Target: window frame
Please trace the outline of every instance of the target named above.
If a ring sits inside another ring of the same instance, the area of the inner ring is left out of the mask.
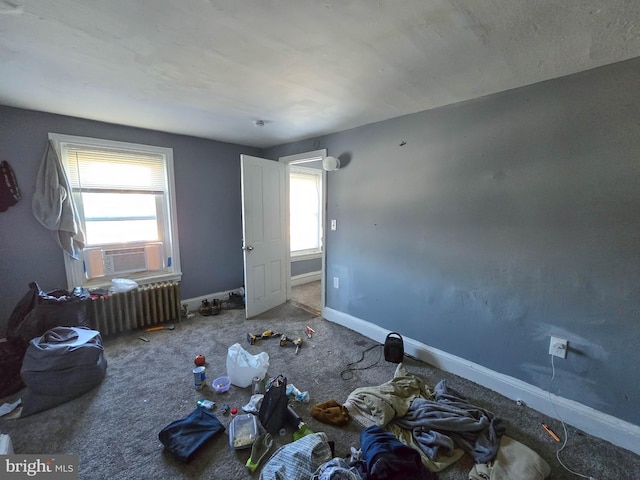
[[[322,198],[323,200],[324,175],[322,169],[305,167],[300,164],[293,164],[289,166],[289,182],[291,182],[291,175],[295,174],[313,176],[319,181],[318,198],[318,248],[313,248],[293,251],[289,244],[289,251],[292,261],[312,259],[321,257],[324,249],[324,220]],[[289,208],[291,208],[291,189],[289,186]]]
[[[163,230],[163,237],[159,240],[164,243],[165,259],[166,266],[162,270],[158,270],[97,277],[92,279],[85,278],[85,250],[80,253],[80,260],[76,260],[64,253],[64,260],[68,289],[80,286],[87,288],[108,288],[113,278],[127,278],[142,284],[164,281],[180,281],[182,276],[180,264],[176,201],[175,194],[175,181],[173,155],[173,149],[164,147],[54,133],[49,133],[49,137],[67,176],[68,172],[67,159],[63,157],[63,150],[67,144],[100,149],[114,149],[142,154],[159,155],[163,158],[166,184],[166,189],[163,195],[164,199],[156,202],[165,204],[157,219],[159,229]],[[88,248],[108,247],[106,248],[133,247],[155,242],[136,242],[89,246]],[[83,229],[85,224],[84,211],[82,202],[76,202],[80,192],[73,192]],[[167,257],[171,259],[170,264]]]

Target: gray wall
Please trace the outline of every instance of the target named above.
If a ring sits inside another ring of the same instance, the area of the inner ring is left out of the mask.
[[[267,150],[270,159],[323,147],[342,160],[343,168],[328,174],[328,219],[337,218],[338,230],[327,234],[327,278],[340,277],[340,289],[327,288],[326,306],[372,323],[547,390],[551,376],[549,335],[569,339],[570,351],[567,360],[558,359],[552,392],[639,426],[640,383],[638,379],[640,358],[640,58],[634,60],[452,106],[411,115],[319,138]]]
[[[242,146],[49,114],[0,106],[0,160],[7,160],[14,170],[23,199],[0,215],[0,337],[5,335],[6,323],[15,305],[26,292],[31,281],[37,281],[42,289],[66,288],[66,278],[62,253],[49,233],[37,221],[30,210],[36,177],[49,132],[155,145],[173,148],[176,185],[180,250],[183,275],[181,293],[184,299],[239,287],[244,283],[243,278],[240,175],[240,153],[261,156],[261,150]]]
[[[319,272],[322,270],[322,258],[318,258],[314,259],[308,259],[296,261],[291,261],[291,277],[308,273]]]

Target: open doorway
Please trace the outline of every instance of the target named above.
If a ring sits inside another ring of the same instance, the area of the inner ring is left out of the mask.
[[[287,183],[286,194],[287,230],[289,234],[289,249],[288,290],[287,299],[301,307],[320,315],[324,304],[324,253],[326,189],[325,184],[326,174],[322,167],[322,161],[326,155],[325,149],[279,158],[280,162],[287,163],[286,173]]]
[[[321,281],[319,280],[314,281],[292,287],[292,295],[290,300],[297,305],[306,310],[308,310],[319,316],[322,314],[321,295]]]

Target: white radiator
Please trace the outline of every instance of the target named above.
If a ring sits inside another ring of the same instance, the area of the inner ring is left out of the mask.
[[[124,293],[113,293],[106,297],[87,300],[87,320],[90,328],[100,331],[103,336],[124,332],[156,325],[171,321],[179,321],[181,313],[180,302],[180,291],[178,282],[163,282],[145,285]]]

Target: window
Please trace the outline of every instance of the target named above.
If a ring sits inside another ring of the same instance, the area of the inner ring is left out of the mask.
[[[322,170],[313,168],[290,165],[290,181],[289,185],[290,193],[290,248],[292,256],[322,253]]]
[[[81,255],[81,262],[64,255],[69,286],[97,287],[109,285],[113,277],[131,278],[142,283],[161,280],[180,279],[180,274],[175,208],[172,149],[166,148],[54,134],[49,134],[66,172],[86,238],[86,246]]]

